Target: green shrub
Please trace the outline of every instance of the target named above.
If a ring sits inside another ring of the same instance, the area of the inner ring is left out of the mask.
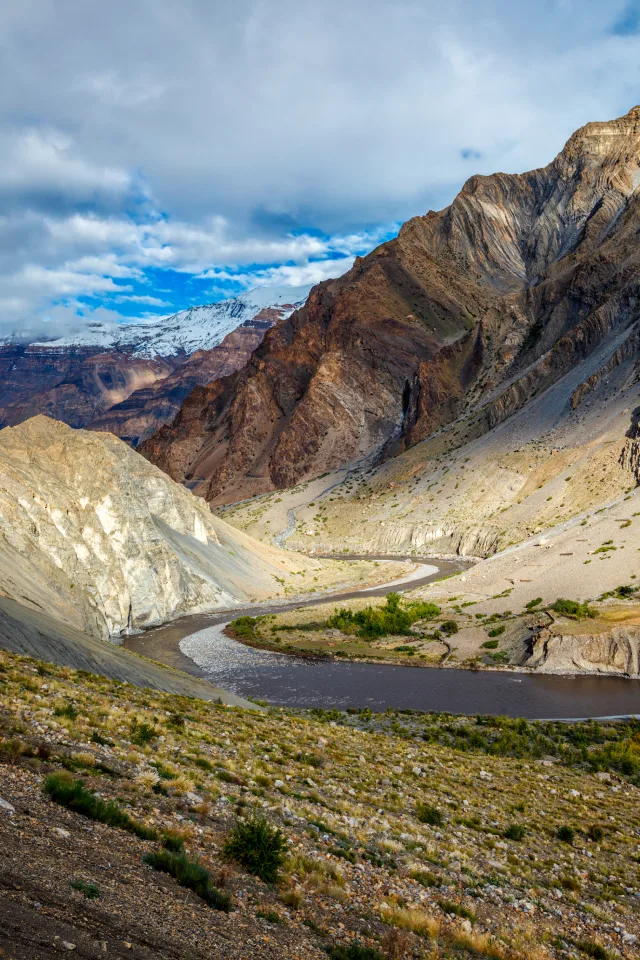
[[[595,842],[600,842],[604,837],[604,832],[603,828],[598,825],[593,824],[588,827],[587,832],[587,837],[591,840]]]
[[[526,829],[524,825],[520,824],[511,824],[505,831],[504,835],[506,839],[517,841],[521,841],[524,837],[526,833]]]
[[[172,852],[168,850],[150,852],[143,857],[143,861],[157,871],[163,872],[173,877],[182,886],[192,890],[198,896],[214,909],[229,912],[231,908],[231,898],[230,894],[220,891],[212,884],[209,871],[197,861],[189,859],[185,854]]]
[[[271,825],[265,817],[255,815],[245,821],[238,821],[229,834],[223,846],[223,855],[226,859],[234,860],[240,864],[250,873],[259,877],[265,882],[272,883],[276,881],[279,869],[284,862],[288,844],[280,829]]]
[[[444,817],[441,811],[435,806],[419,801],[416,805],[416,816],[421,822],[435,826],[441,826],[444,822]]]
[[[577,619],[593,618],[597,617],[597,612],[591,608],[586,602],[582,603],[575,601],[562,598],[558,598],[551,607],[554,612]]]
[[[572,845],[574,841],[575,837],[575,830],[571,827],[567,825],[562,825],[564,826],[559,827],[556,833],[557,838],[561,841]]]
[[[386,598],[386,605],[376,608],[369,606],[362,610],[355,612],[345,608],[336,611],[327,621],[327,626],[348,634],[353,634],[368,639],[373,639],[388,635],[409,635],[411,625],[419,620],[432,619],[440,614],[440,608],[432,603],[420,601],[409,602],[400,607],[401,596],[396,593],[389,593]]]
[[[492,650],[497,648],[500,642],[496,639],[497,640],[489,640],[482,643],[482,648]]]
[[[505,625],[501,625],[492,629],[488,631],[488,637],[496,637],[502,635],[505,631],[506,628]]]
[[[87,899],[94,899],[100,897],[100,890],[98,886],[92,883],[88,883],[80,879],[75,879],[70,882],[70,886],[74,889],[84,894]]]
[[[256,640],[256,628],[258,620],[250,616],[243,616],[230,623],[230,627],[236,637],[247,640]]]
[[[454,620],[445,620],[441,625],[440,630],[445,634],[449,636],[456,634],[459,630],[458,623]]]
[[[525,605],[526,610],[531,610],[535,607],[542,603],[543,598],[539,597],[532,600]]]
[[[50,774],[44,781],[43,790],[54,802],[90,819],[126,830],[145,840],[157,839],[157,833],[155,829],[135,820],[114,801],[105,801],[86,788],[81,780],[75,780],[67,771]]]

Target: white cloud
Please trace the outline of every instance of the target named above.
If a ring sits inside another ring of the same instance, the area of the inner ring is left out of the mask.
[[[66,324],[58,299],[77,312],[74,297],[101,296],[106,304],[131,293],[130,305],[160,306],[170,299],[151,285],[172,286],[162,269],[218,283],[305,283],[343,271],[355,256],[376,244],[386,225],[443,205],[470,174],[524,170],[549,162],[575,128],[589,120],[618,116],[635,104],[640,86],[640,37],[612,29],[623,17],[626,0],[515,4],[508,0],[455,0],[444,5],[433,0],[327,0],[320,4],[300,4],[299,0],[158,0],[142,6],[126,2],[62,4],[33,0],[0,5],[0,331],[46,314]]]

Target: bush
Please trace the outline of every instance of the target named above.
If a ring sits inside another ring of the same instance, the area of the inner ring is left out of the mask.
[[[256,640],[256,635],[255,628],[259,620],[250,616],[243,616],[229,623],[235,637],[247,640]]]
[[[231,895],[220,891],[212,884],[209,871],[198,862],[190,859],[184,854],[171,852],[167,850],[152,851],[143,857],[143,861],[157,871],[165,873],[173,877],[182,886],[192,890],[198,896],[214,909],[229,912],[231,908]]]
[[[597,825],[590,825],[587,830],[587,837],[591,840],[595,842],[600,842],[604,837],[604,832],[603,828]]]
[[[575,830],[571,827],[567,825],[562,825],[564,826],[559,827],[556,833],[557,838],[561,841],[572,845],[574,841],[575,837]]]
[[[524,825],[518,824],[511,824],[505,831],[504,835],[506,839],[517,841],[521,841],[524,837],[526,833],[526,829]]]
[[[531,610],[535,607],[542,603],[543,598],[539,597],[532,600],[525,605],[526,610]]]
[[[259,877],[266,883],[276,882],[278,871],[285,859],[285,854],[288,848],[287,842],[280,829],[273,826],[263,816],[253,816],[249,820],[237,822],[226,839],[223,848],[223,855],[226,859],[234,860],[240,864],[250,873]]]
[[[501,625],[492,629],[488,631],[488,637],[496,637],[502,635],[505,631],[506,628],[505,625]]]
[[[497,640],[488,640],[484,642],[480,645],[485,649],[493,650],[497,648],[500,642],[496,639]]]
[[[449,636],[456,634],[459,630],[457,622],[454,620],[447,620],[442,623],[440,628],[442,632]]]
[[[598,613],[587,605],[589,604],[562,598],[558,598],[551,607],[554,612],[576,619],[595,618]]]
[[[157,735],[156,729],[145,721],[139,722],[135,716],[130,725],[131,737],[131,742],[139,746],[144,746],[151,742]]]
[[[421,822],[435,826],[441,826],[444,822],[444,817],[441,811],[435,806],[419,801],[416,805],[416,816]]]
[[[44,781],[43,790],[54,802],[90,819],[126,830],[145,840],[156,840],[157,834],[155,829],[135,820],[114,801],[105,801],[86,788],[81,780],[76,780],[67,772],[51,773]]]

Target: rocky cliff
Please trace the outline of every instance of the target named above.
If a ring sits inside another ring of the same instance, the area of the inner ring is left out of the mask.
[[[616,121],[588,124],[572,136],[558,157],[545,168],[520,175],[472,176],[449,208],[410,220],[395,238],[358,261],[346,276],[314,287],[306,306],[275,326],[241,372],[192,391],[175,421],[146,442],[143,453],[175,479],[188,483],[212,502],[228,502],[264,491],[286,487],[367,453],[390,456],[423,440],[443,425],[463,416],[468,421],[459,441],[483,434],[605,345],[630,335],[639,316],[640,136],[640,106]]]
[[[297,585],[318,572],[323,563],[260,544],[212,515],[207,506],[112,435],[76,430],[40,415],[16,427],[0,431],[0,593],[103,639],[133,629],[160,623],[186,613],[232,607],[246,601],[279,594],[289,574],[298,573]]]

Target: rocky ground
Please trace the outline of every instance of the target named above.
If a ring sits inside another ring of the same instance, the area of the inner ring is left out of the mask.
[[[4,654],[0,662],[0,820],[1,950],[15,960],[29,960],[73,953],[79,956],[293,958],[457,958],[637,957],[640,847],[638,735],[636,727],[553,725],[495,719],[491,725],[447,717],[324,714],[252,713],[158,693]],[[265,884],[222,856],[224,837],[257,810],[283,830],[289,852],[276,883]],[[231,895],[231,913],[212,909],[193,893],[142,862],[167,830],[184,840],[187,855],[204,863],[218,889]],[[42,789],[45,777],[61,768],[130,815],[148,840],[79,814],[48,800]]]

